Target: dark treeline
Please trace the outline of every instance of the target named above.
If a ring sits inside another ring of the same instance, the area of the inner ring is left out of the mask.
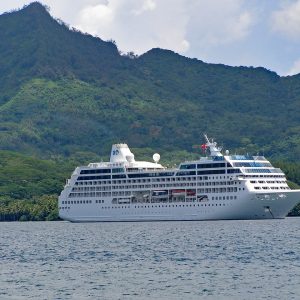
[[[289,181],[289,185],[291,189],[300,189],[300,163],[294,163],[283,161],[276,161],[278,162],[274,162],[274,165],[279,167],[285,172],[286,176]],[[300,200],[299,198],[299,203],[289,214],[289,216],[300,216]]]
[[[58,215],[57,202],[57,195],[45,195],[39,197],[36,199],[29,199],[17,200],[13,199],[7,200],[0,200],[0,221],[53,221],[59,219]]]

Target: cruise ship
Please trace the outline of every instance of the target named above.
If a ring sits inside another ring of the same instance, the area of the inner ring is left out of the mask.
[[[67,181],[65,186],[58,199],[59,213],[60,218],[73,222],[136,221],[214,220],[239,219],[270,219],[284,218],[287,214],[300,200],[300,190],[290,190],[285,175],[281,169],[274,167],[264,156],[230,155],[227,149],[224,156],[221,149],[214,140],[210,139],[205,135],[206,143],[201,146],[207,155],[196,160],[183,162],[175,169],[166,168],[159,164],[160,155],[156,153],[153,156],[153,162],[136,161],[134,155],[126,144],[113,144],[109,162],[103,162],[91,163],[87,166],[77,167]]]

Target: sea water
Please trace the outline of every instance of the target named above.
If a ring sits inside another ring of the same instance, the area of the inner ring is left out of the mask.
[[[30,222],[0,223],[0,299],[300,299],[300,218],[288,218],[281,220],[238,221],[161,222],[111,223]]]

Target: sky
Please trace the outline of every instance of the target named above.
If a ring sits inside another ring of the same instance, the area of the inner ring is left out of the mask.
[[[292,75],[300,73],[300,0],[41,0],[40,2],[50,7],[51,15],[62,20],[70,26],[99,37],[104,40],[114,40],[121,52],[126,53],[132,51],[139,55],[155,47],[172,50],[182,55],[192,58],[196,58],[209,63],[220,63],[233,66],[262,66],[283,76]],[[18,0],[0,1],[0,13],[23,7],[33,1]]]

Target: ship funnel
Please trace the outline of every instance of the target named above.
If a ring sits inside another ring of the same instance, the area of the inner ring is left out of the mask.
[[[112,147],[110,159],[111,164],[112,163],[130,162],[135,162],[134,155],[130,150],[127,144],[114,144]]]

